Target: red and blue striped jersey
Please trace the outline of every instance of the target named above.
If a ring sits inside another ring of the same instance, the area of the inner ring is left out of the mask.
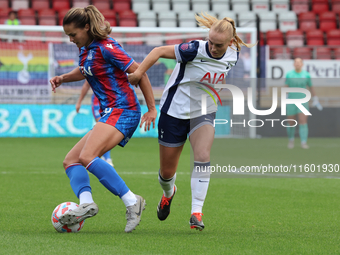
[[[103,112],[105,108],[116,108],[140,111],[140,106],[135,92],[132,86],[128,81],[126,70],[132,65],[134,61],[119,44],[118,42],[111,38],[98,41],[94,40],[88,47],[83,47],[80,49],[79,62],[79,66],[80,70],[89,83],[95,95],[99,99],[101,109]]]

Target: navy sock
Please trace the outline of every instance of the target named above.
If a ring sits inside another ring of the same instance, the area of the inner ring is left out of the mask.
[[[75,195],[79,198],[79,196],[82,192],[87,191],[91,192],[91,189],[89,176],[86,170],[81,164],[77,163],[78,164],[73,164],[69,166],[65,169],[65,171],[70,180],[70,184]]]
[[[88,171],[95,175],[103,185],[105,187],[112,193],[117,196],[121,197],[129,191],[129,189],[123,180],[117,173],[115,169],[113,167],[103,160],[97,157],[96,157],[89,163],[87,167],[86,167]]]

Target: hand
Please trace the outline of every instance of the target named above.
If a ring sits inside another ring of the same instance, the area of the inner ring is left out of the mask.
[[[76,111],[78,114],[81,106],[81,103],[77,102],[76,105]]]
[[[312,106],[315,107],[320,111],[323,109],[322,105],[320,104],[317,96],[314,96],[313,99]]]
[[[151,123],[153,123],[153,128],[155,128],[155,123],[157,115],[157,110],[155,109],[151,109],[153,110],[150,110],[143,115],[141,119],[140,128],[142,128],[144,122],[145,122],[144,131],[149,131],[150,129]]]
[[[63,80],[64,79],[60,76],[57,76],[53,77],[51,80],[50,78],[51,87],[52,85],[52,90],[55,94],[56,91],[56,88],[60,86],[62,84]]]
[[[137,73],[136,75],[136,71],[135,73],[131,73],[128,75],[128,79],[131,85],[138,85],[139,82],[141,78]]]

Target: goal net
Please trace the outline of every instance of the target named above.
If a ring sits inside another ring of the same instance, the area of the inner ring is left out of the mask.
[[[69,42],[69,38],[65,35],[61,26],[16,26],[0,25],[0,137],[13,136],[31,137],[40,136],[82,136],[93,126],[93,120],[91,109],[91,92],[84,98],[80,114],[75,114],[75,105],[79,97],[80,91],[84,81],[65,83],[55,93],[51,92],[49,81],[51,77],[69,72],[78,66],[78,49],[74,44]],[[173,28],[113,27],[111,36],[118,41],[135,61],[140,63],[154,47],[165,45],[172,45],[198,39],[205,40],[208,35],[208,31],[201,28]],[[246,99],[246,87],[255,86],[251,81],[256,79],[256,47],[249,49],[243,46],[237,66],[232,68],[227,77],[227,83],[235,84],[243,90]],[[176,63],[175,60],[161,59],[147,71],[158,105],[164,88]],[[244,125],[235,125],[224,128],[217,128],[216,136],[247,137],[256,137],[255,129]],[[256,43],[256,28],[237,28],[238,35],[247,43]],[[222,105],[221,112],[232,119],[232,95],[227,92],[221,94]],[[245,116],[234,116],[233,121],[242,122],[244,118],[246,123],[252,117],[245,102]],[[141,130],[137,132],[137,136],[157,136],[157,130],[145,133]],[[141,92],[137,87],[136,92],[142,106],[146,105]]]

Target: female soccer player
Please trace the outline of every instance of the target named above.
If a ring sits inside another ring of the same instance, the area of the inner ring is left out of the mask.
[[[101,116],[102,111],[100,108],[100,103],[97,97],[93,94],[92,95],[91,99],[92,111],[93,115],[96,121],[97,122],[98,122]],[[78,114],[81,106],[81,104],[82,102],[87,93],[90,88],[90,86],[86,79],[82,87],[80,95],[76,104],[76,111]],[[112,166],[114,166],[112,161],[110,153],[111,151],[109,150],[103,154],[102,159],[104,160]]]
[[[286,74],[286,86],[291,87],[305,88],[309,88],[313,99],[312,105],[317,107],[321,111],[322,107],[315,93],[314,89],[312,85],[310,74],[306,71],[302,70],[303,64],[303,60],[300,58],[295,58],[294,63],[294,69]],[[301,112],[301,111],[297,106],[292,104],[287,104],[286,110],[287,118],[295,120],[298,117],[299,129],[299,134],[301,142],[301,148],[307,149],[310,147],[307,145],[308,131],[308,126],[307,122],[308,116]],[[295,128],[295,121],[290,121],[290,125],[287,129],[287,133],[289,141],[288,146],[289,150],[294,148]],[[289,93],[288,96],[291,99],[296,99],[303,98],[305,94],[299,93]],[[303,104],[303,105],[308,111],[309,107],[308,102]]]
[[[79,49],[79,67],[68,73],[60,76],[53,77],[50,81],[53,91],[63,83],[81,80],[85,78],[89,83],[94,93],[100,102],[100,106],[103,112],[99,121],[69,152],[64,159],[63,164],[73,190],[79,199],[80,207],[63,215],[60,219],[61,224],[74,224],[97,214],[99,208],[94,202],[92,196],[89,177],[86,169],[97,177],[102,184],[112,193],[122,199],[127,209],[126,213],[127,223],[124,232],[130,232],[139,224],[142,211],[145,205],[145,200],[140,196],[134,194],[128,187],[112,166],[100,158],[104,153],[118,145],[124,147],[131,137],[137,127],[140,120],[141,112],[139,103],[132,86],[128,81],[127,73],[133,72],[137,69],[138,65],[123,49],[114,39],[107,37],[111,32],[110,26],[103,16],[93,5],[83,8],[71,8],[63,19],[63,26],[65,34],[69,36],[71,42],[75,43]],[[151,85],[148,78],[146,74],[141,78],[140,86],[148,107],[148,112],[144,114],[141,120],[141,126],[145,122],[145,130],[149,129],[152,122],[155,126],[155,119],[157,115]]]
[[[203,169],[209,169],[210,163],[210,152],[214,138],[214,131],[213,122],[217,110],[212,99],[207,103],[207,115],[201,115],[201,93],[196,93],[200,90],[196,81],[216,83],[222,83],[231,67],[235,65],[238,59],[238,52],[241,48],[241,44],[250,47],[237,36],[234,19],[226,18],[219,20],[212,16],[202,14],[202,18],[196,15],[199,26],[209,28],[209,41],[203,41],[197,40],[177,45],[159,47],[152,50],[133,74],[129,75],[130,84],[138,84],[145,73],[160,57],[165,58],[176,59],[177,63],[163,93],[160,104],[161,113],[158,126],[158,136],[160,152],[160,161],[159,182],[163,190],[163,195],[158,205],[157,212],[159,220],[165,220],[170,212],[170,205],[177,188],[175,184],[177,166],[181,152],[188,135],[194,155],[194,169],[191,176],[192,204],[190,223],[191,228],[203,230],[204,226],[202,219],[202,209],[210,179],[210,172]]]

